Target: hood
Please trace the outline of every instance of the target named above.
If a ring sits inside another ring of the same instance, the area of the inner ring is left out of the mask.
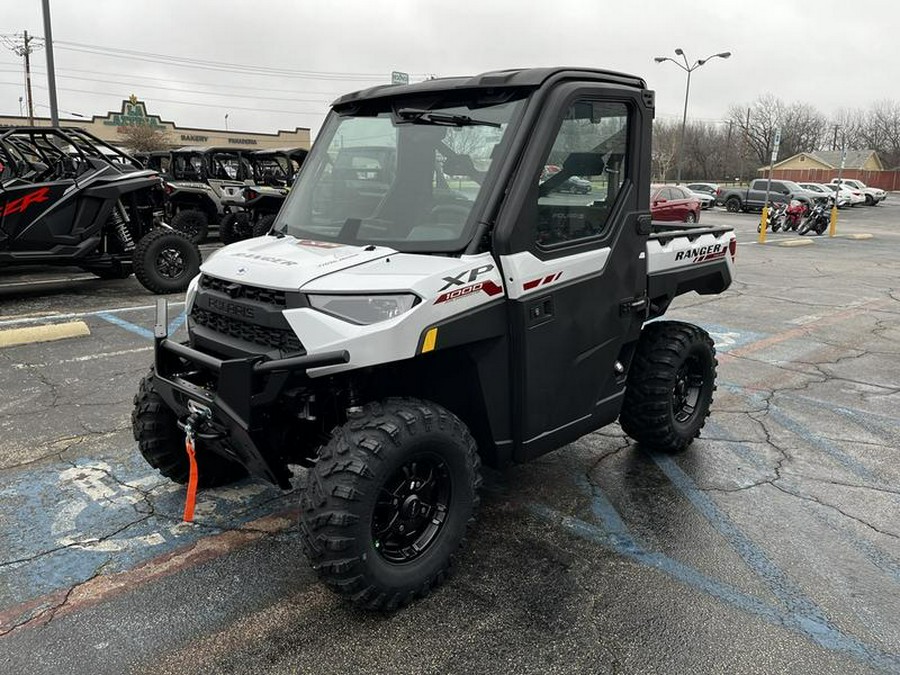
[[[213,254],[201,267],[201,271],[215,277],[239,283],[283,290],[297,290],[314,279],[372,261],[396,253],[392,248],[371,246],[353,246],[289,237],[264,236],[242,241],[223,248]]]

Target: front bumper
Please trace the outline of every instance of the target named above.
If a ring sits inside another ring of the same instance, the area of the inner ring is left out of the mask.
[[[224,360],[169,339],[167,334],[168,316],[166,299],[158,299],[154,337],[155,389],[181,422],[198,409],[204,412],[205,418],[197,434],[199,440],[225,438],[229,443],[210,446],[240,463],[252,474],[285,488],[291,487],[283,468],[268,461],[275,453],[267,452],[268,441],[259,411],[277,400],[291,376],[314,368],[347,363],[350,357],[346,350],[278,359],[272,359],[259,355]],[[217,377],[215,390],[190,382],[188,376],[204,372]]]

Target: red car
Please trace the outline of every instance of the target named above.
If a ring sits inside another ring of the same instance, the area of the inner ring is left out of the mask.
[[[687,189],[679,186],[669,185],[651,185],[651,194],[650,205],[652,221],[673,221],[689,223],[695,223],[699,221],[701,205],[700,200]]]

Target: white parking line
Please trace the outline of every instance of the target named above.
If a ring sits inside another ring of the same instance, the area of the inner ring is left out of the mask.
[[[154,348],[151,346],[142,347],[101,353],[85,355],[52,362],[38,363],[16,363],[12,364],[13,369],[41,368],[73,363],[89,361],[113,357],[121,355],[131,354],[150,351]]]
[[[51,279],[23,281],[17,282],[12,282],[0,284],[0,289],[19,288],[31,288],[42,285],[59,285],[78,281],[97,280],[97,277],[93,275],[77,275],[79,276],[66,277]]]
[[[44,316],[20,318],[0,320],[0,327],[7,326],[29,324],[68,319],[76,319],[108,313],[114,314],[119,313],[155,309],[156,305],[153,305],[146,305],[105,309],[83,312],[63,314],[56,314]],[[168,307],[179,307],[185,304],[182,300],[181,302],[169,302]]]

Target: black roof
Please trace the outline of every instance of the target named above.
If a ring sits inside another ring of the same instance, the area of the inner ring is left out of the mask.
[[[646,89],[646,82],[641,78],[619,72],[588,68],[568,67],[549,67],[545,68],[517,69],[492,71],[473,76],[437,78],[407,85],[380,85],[341,96],[331,104],[335,108],[361,101],[460,90],[469,90],[507,88],[537,88],[552,78],[557,79],[576,79],[606,82]]]

